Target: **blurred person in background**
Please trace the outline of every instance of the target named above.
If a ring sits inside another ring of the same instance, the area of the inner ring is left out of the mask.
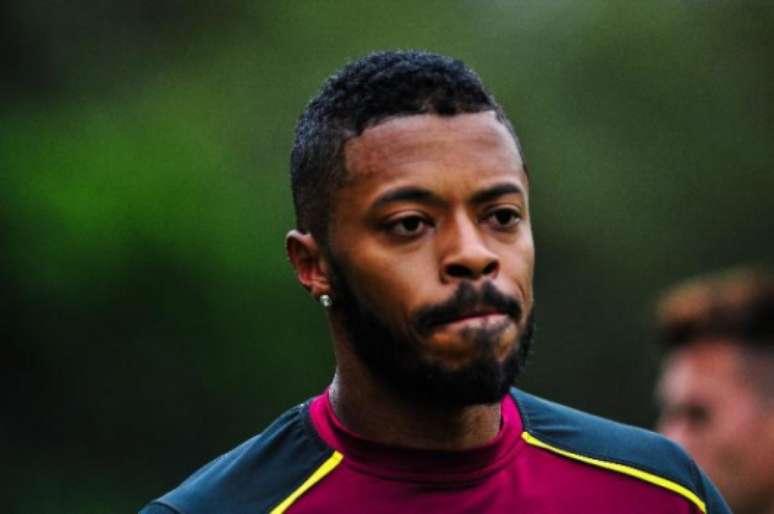
[[[662,411],[658,426],[659,431],[682,445],[709,475],[737,514],[774,514],[774,277],[761,271],[738,269],[695,279],[678,285],[663,296],[657,307],[658,327],[666,352],[657,392]]]
[[[200,469],[178,487],[145,507],[144,514],[408,512],[437,513],[641,513],[724,514],[728,508],[701,471],[677,445],[654,433],[595,417],[539,398],[512,387],[532,344],[534,248],[529,209],[529,179],[520,146],[507,116],[474,72],[459,61],[427,52],[378,52],[352,63],[331,77],[301,115],[291,156],[291,182],[298,226],[286,236],[287,253],[302,287],[326,310],[337,364],[330,388],[288,411],[262,433]]]

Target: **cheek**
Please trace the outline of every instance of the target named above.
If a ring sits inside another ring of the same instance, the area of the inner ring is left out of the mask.
[[[387,254],[362,245],[355,256],[345,259],[346,271],[351,287],[373,308],[381,311],[383,315],[393,318],[402,310],[418,303],[425,289],[432,280],[427,280],[436,273],[428,257],[416,253],[403,255]]]
[[[709,461],[709,465],[715,468],[726,468],[730,470],[737,470],[752,466],[760,457],[760,416],[749,408],[751,407],[738,397],[734,400],[729,399],[729,403],[724,403],[724,408],[715,410],[712,424],[694,444],[693,450]]]
[[[533,237],[530,229],[524,239],[521,243],[519,249],[522,252],[524,264],[523,265],[525,274],[527,275],[531,283],[534,274],[535,252]]]
[[[498,251],[501,261],[501,267],[502,271],[516,286],[520,290],[523,297],[527,303],[527,307],[531,307],[533,298],[532,289],[532,285],[534,270],[535,254],[531,231],[527,230],[518,240],[515,244],[505,245],[501,247]]]

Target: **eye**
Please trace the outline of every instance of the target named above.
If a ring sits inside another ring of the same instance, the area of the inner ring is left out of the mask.
[[[487,219],[498,229],[505,229],[514,227],[521,219],[521,215],[515,208],[507,207],[502,207],[494,210],[489,213]]]
[[[709,423],[711,416],[710,408],[700,404],[692,404],[686,406],[683,414],[689,424],[696,428],[705,426]]]
[[[423,234],[429,226],[429,223],[420,216],[406,216],[390,223],[387,228],[389,232],[395,235],[403,237],[414,237]]]

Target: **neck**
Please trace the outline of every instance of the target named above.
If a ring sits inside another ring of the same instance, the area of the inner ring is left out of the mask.
[[[484,445],[496,436],[500,427],[501,414],[499,403],[447,409],[438,409],[426,404],[419,404],[381,384],[358,362],[345,363],[340,359],[329,393],[332,407],[337,417],[346,428],[369,440],[393,446],[433,450],[462,450]]]

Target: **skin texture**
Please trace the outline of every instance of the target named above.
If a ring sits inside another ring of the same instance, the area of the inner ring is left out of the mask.
[[[315,297],[336,292],[332,290],[330,254],[335,259],[357,297],[366,303],[394,333],[417,343],[422,359],[451,370],[466,366],[476,357],[476,334],[485,331],[493,336],[491,351],[500,365],[514,351],[533,305],[534,248],[528,211],[528,179],[513,137],[491,112],[442,117],[433,114],[393,117],[365,131],[345,144],[347,179],[335,196],[327,251],[323,251],[311,235],[292,230],[287,237],[287,250],[300,282]],[[401,446],[432,449],[462,449],[481,445],[496,435],[500,422],[499,403],[440,409],[399,393],[378,378],[354,354],[343,324],[334,311],[328,311],[338,367],[329,393],[336,414],[347,427],[372,440]],[[412,320],[424,307],[440,304],[452,297],[464,281],[478,288],[487,282],[522,305],[519,319],[496,312],[473,312],[426,333],[417,330]]]
[[[736,514],[774,514],[774,401],[758,383],[762,377],[761,362],[750,359],[741,345],[723,339],[703,339],[673,350],[666,360],[657,390],[663,411],[659,424],[659,431],[682,445],[715,482]]]

